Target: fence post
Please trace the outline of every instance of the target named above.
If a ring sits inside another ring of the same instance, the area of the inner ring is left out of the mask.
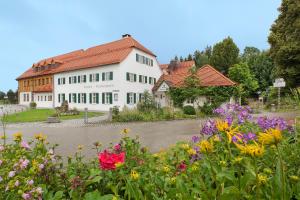
[[[84,116],[84,123],[87,124],[88,122],[88,108],[85,108],[84,111],[85,111]]]

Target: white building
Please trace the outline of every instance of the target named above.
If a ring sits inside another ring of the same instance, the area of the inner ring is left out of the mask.
[[[59,56],[43,60],[34,65],[32,70],[25,77],[24,73],[18,80],[35,76],[47,75],[51,74],[53,77],[52,86],[53,90],[49,93],[52,99],[46,105],[44,97],[39,98],[38,93],[32,98],[38,105],[38,107],[59,107],[64,100],[69,101],[69,108],[76,108],[81,110],[85,108],[92,110],[106,111],[114,106],[118,106],[121,110],[125,106],[132,108],[137,104],[141,96],[144,91],[151,91],[154,85],[162,73],[155,55],[126,33],[122,39],[109,43],[101,45],[84,50],[80,50]],[[25,92],[20,92],[20,104],[26,104],[31,101],[25,98],[25,102],[21,99]],[[25,91],[33,95],[33,91]],[[44,103],[37,101],[41,99]],[[36,70],[37,66],[41,68]]]

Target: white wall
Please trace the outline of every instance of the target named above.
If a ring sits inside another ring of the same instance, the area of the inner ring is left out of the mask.
[[[31,101],[31,92],[20,92],[19,95],[19,104],[22,105],[29,106],[29,105]],[[25,99],[24,97],[25,94]],[[28,100],[27,98],[28,95]]]
[[[87,93],[87,103],[69,103],[69,108],[76,108],[80,110],[87,108],[90,110],[104,111],[108,111],[112,106],[119,106],[121,110],[125,105],[131,108],[136,105],[127,105],[127,92],[142,93],[146,90],[152,91],[153,84],[143,84],[138,82],[138,75],[143,75],[153,77],[157,80],[162,73],[157,62],[156,58],[136,49],[133,49],[131,53],[128,56],[122,63],[96,67],[92,68],[74,71],[60,73],[54,75],[54,106],[56,107],[62,105],[58,101],[58,94],[65,94],[66,100],[70,99],[69,98],[69,93]],[[114,94],[118,94],[118,101],[114,101],[114,98],[112,104],[102,104],[102,96],[101,96],[103,92],[112,92],[114,97]],[[153,59],[153,66],[150,66],[136,62],[136,55],[137,51],[141,55],[148,56],[146,57]],[[79,83],[69,84],[69,76],[78,76],[80,75],[86,75],[87,79],[86,83]],[[99,104],[90,104],[89,97],[89,93],[99,93]],[[113,71],[113,80],[107,81],[102,81],[102,72],[110,72]],[[126,80],[126,73],[128,72],[137,74],[137,82],[130,82]],[[89,74],[93,74],[98,72],[100,76],[100,82],[89,82]],[[65,78],[67,82],[63,85],[58,85],[58,78]]]
[[[52,93],[38,93],[24,92],[20,92],[19,99],[19,104],[22,105],[29,106],[31,102],[35,102],[37,104],[37,108],[53,108],[53,97]],[[52,100],[48,98],[50,97],[48,96],[52,96]],[[24,98],[24,93],[26,96],[25,100]],[[28,97],[27,99],[27,95],[29,95]]]

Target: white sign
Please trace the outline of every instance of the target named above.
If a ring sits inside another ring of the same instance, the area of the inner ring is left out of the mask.
[[[286,84],[283,78],[282,78],[275,79],[275,82],[273,84],[274,87],[280,87],[278,88],[282,87],[285,87],[286,85]]]
[[[164,81],[160,86],[157,91],[161,92],[165,92],[168,91],[169,87]]]

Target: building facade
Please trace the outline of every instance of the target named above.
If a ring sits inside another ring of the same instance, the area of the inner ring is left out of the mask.
[[[23,105],[28,105],[32,102],[37,102],[37,107],[46,108],[52,108],[60,106],[64,101],[68,101],[69,107],[76,108],[81,110],[87,108],[90,110],[106,111],[114,106],[118,106],[122,110],[125,106],[130,108],[134,107],[142,97],[144,91],[151,91],[154,85],[163,72],[160,68],[155,55],[129,35],[125,34],[122,39],[105,44],[89,48],[85,50],[80,50],[42,60],[35,64],[27,71],[17,78],[19,85],[19,103]]]

